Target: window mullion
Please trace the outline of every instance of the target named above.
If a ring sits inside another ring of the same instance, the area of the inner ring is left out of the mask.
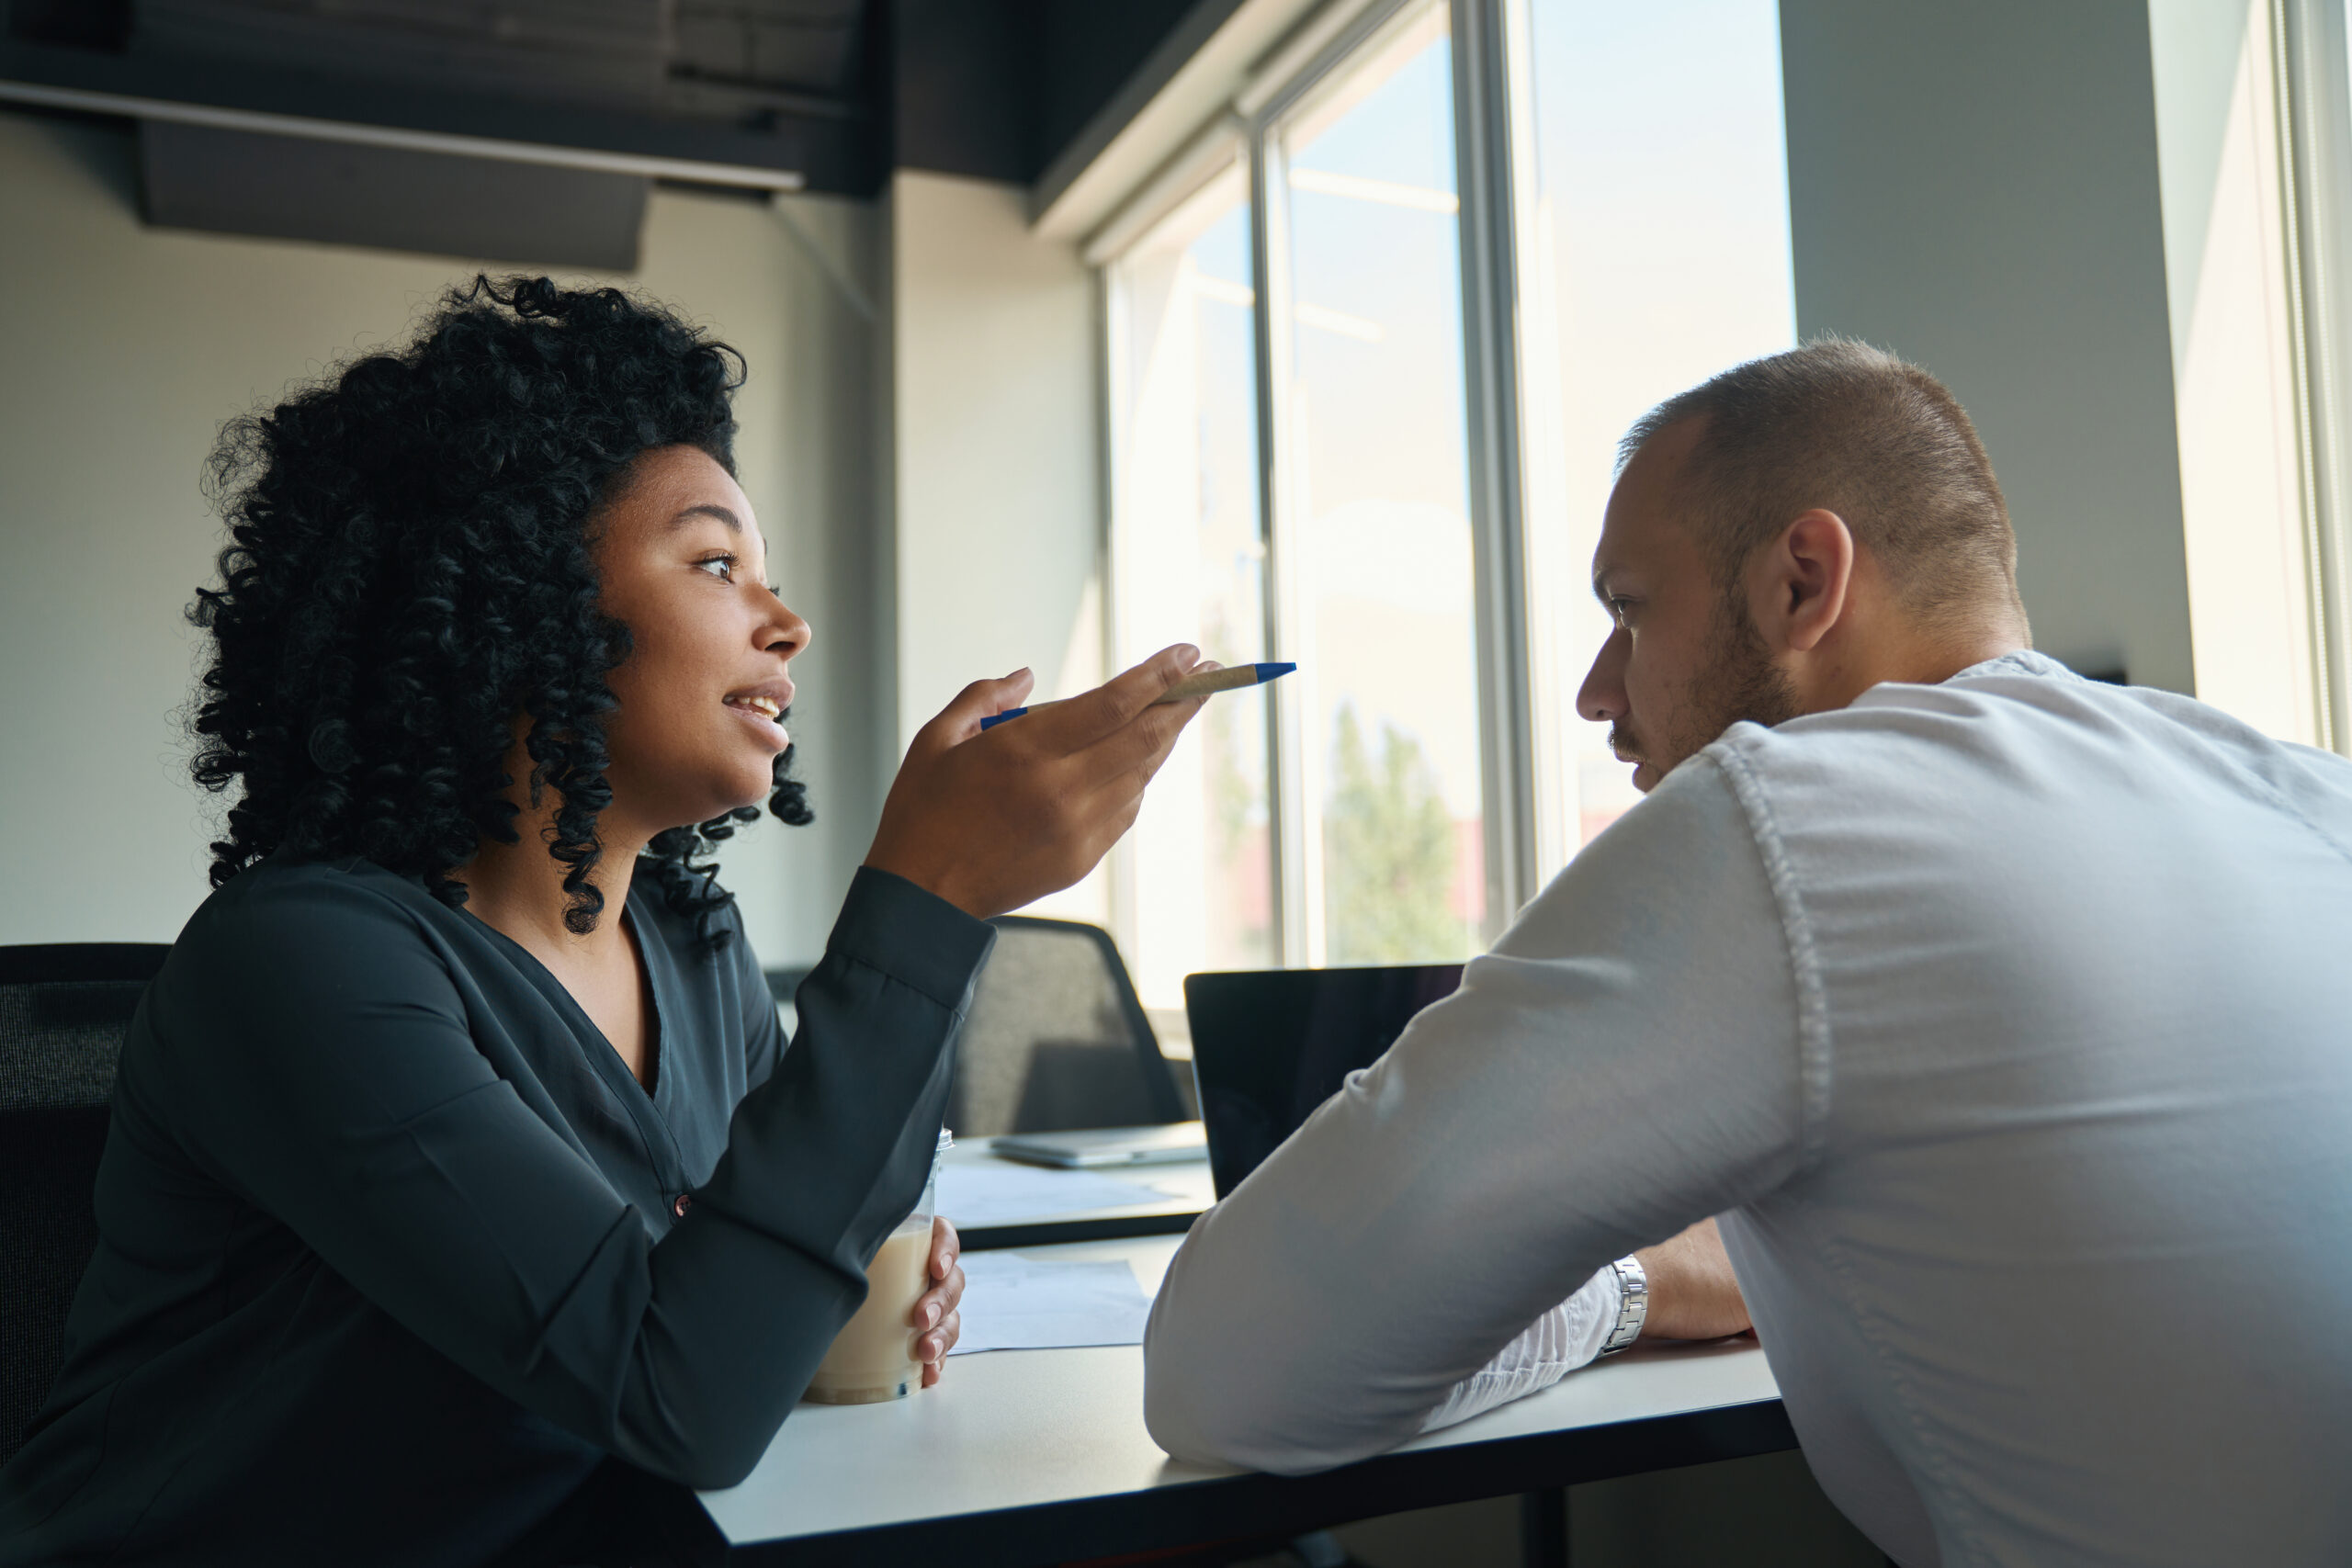
[[[1300,521],[1287,477],[1292,471],[1291,433],[1285,400],[1290,378],[1290,343],[1283,325],[1288,319],[1289,282],[1283,244],[1287,219],[1270,130],[1261,119],[1250,135],[1261,502],[1266,548],[1264,598],[1266,658],[1295,658],[1311,664],[1312,649],[1302,653],[1295,535]],[[1312,829],[1310,760],[1303,739],[1311,705],[1304,699],[1306,688],[1295,678],[1269,687],[1266,716],[1276,961],[1286,968],[1319,965],[1323,957],[1319,849]]]
[[[1486,855],[1485,940],[1493,941],[1538,886],[1536,759],[1521,452],[1510,107],[1501,0],[1453,0],[1454,88],[1471,525],[1473,536]]]
[[[1121,670],[1125,612],[1118,521],[1128,479],[1123,437],[1129,427],[1128,387],[1131,371],[1131,348],[1125,287],[1113,269],[1098,265],[1092,269],[1098,385],[1096,437],[1099,527],[1096,568],[1102,610],[1100,620],[1102,668],[1110,672]],[[1110,928],[1128,953],[1137,951],[1139,930],[1136,913],[1137,875],[1132,838],[1125,834],[1103,861]]]

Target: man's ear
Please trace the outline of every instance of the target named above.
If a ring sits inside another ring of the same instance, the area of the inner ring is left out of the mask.
[[[1757,628],[1769,645],[1801,652],[1815,649],[1844,615],[1855,564],[1856,547],[1849,528],[1834,512],[1813,508],[1792,520],[1776,540],[1760,551],[1750,573],[1750,598]]]

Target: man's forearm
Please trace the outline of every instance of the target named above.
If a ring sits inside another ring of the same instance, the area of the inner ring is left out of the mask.
[[[1410,1438],[1533,1323],[1574,1295],[1611,1259],[1772,1190],[1802,1162],[1809,1109],[1799,988],[1778,904],[1742,808],[1719,770],[1693,764],[1585,851],[1487,953],[1471,964],[1456,994],[1422,1012],[1379,1063],[1349,1083],[1195,1226],[1169,1269],[1146,1337],[1146,1417],[1154,1437],[1173,1454],[1295,1473],[1351,1462]]]
[[[1713,1339],[1745,1332],[1750,1327],[1747,1307],[1713,1216],[1658,1245],[1635,1253],[1647,1276],[1649,1301],[1642,1337],[1684,1340]]]

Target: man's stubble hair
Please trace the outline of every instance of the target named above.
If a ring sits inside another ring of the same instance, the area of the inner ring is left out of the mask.
[[[1709,730],[1699,744],[1709,744],[1735,723],[1747,720],[1771,728],[1800,713],[1800,704],[1794,686],[1775,662],[1744,601],[1726,595],[1719,598],[1705,672],[1692,682],[1686,711],[1706,715],[1701,728]]]
[[[2024,615],[2015,583],[2016,540],[1996,477],[1971,421],[1952,394],[1927,370],[1851,338],[1825,336],[1795,349],[1737,366],[1658,405],[1634,424],[1621,443],[1621,466],[1654,435],[1690,419],[1704,422],[1682,468],[1683,514],[1695,531],[1728,614],[1748,626],[1740,581],[1748,559],[1808,509],[1833,511],[1882,565],[1905,608],[1934,631],[1962,631]]]
[[[1713,741],[1736,722],[1748,721],[1770,728],[1798,715],[1801,706],[1793,685],[1775,663],[1746,605],[1734,596],[1720,596],[1709,629],[1706,657],[1700,671],[1682,685],[1668,733],[1645,728],[1637,732],[1622,716],[1609,730],[1609,742],[1621,755],[1676,765]]]

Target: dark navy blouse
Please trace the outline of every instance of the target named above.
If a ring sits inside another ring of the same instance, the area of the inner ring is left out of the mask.
[[[129,1032],[96,1197],[101,1242],[72,1310],[65,1368],[25,1448],[0,1474],[0,1568],[34,1563],[459,1563],[493,1559],[566,1498],[607,1454],[694,1486],[731,1484],[754,1464],[865,1290],[864,1264],[920,1193],[942,1115],[953,1034],[993,931],[899,877],[861,870],[819,965],[797,995],[800,1028],[788,1052],[759,967],[741,937],[713,955],[640,875],[626,907],[649,970],[658,1022],[655,1088],[649,1094],[559,983],[515,942],[370,862],[258,865],[212,895],[189,922]]]

